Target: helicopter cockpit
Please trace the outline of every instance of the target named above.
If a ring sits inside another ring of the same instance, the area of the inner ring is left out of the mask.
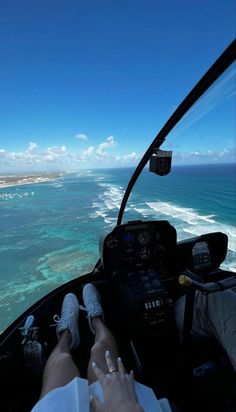
[[[192,330],[194,314],[195,298],[200,291],[205,296],[215,292],[219,292],[236,286],[236,277],[234,268],[223,266],[229,253],[233,253],[231,232],[224,233],[223,226],[211,226],[213,230],[207,231],[201,222],[214,223],[209,216],[201,216],[198,220],[192,210],[183,207],[182,216],[188,211],[190,223],[190,227],[183,227],[180,239],[177,225],[169,219],[160,219],[166,214],[164,201],[158,204],[160,214],[158,218],[138,219],[127,219],[127,224],[122,221],[125,208],[132,190],[143,169],[150,160],[149,170],[162,176],[168,174],[170,170],[172,151],[159,150],[166,137],[184,115],[194,104],[229,67],[235,61],[235,42],[233,42],[193,89],[160,131],[144,155],[129,182],[119,209],[117,223],[101,237],[99,247],[100,257],[92,271],[68,281],[50,292],[21,314],[0,336],[0,376],[2,392],[1,404],[6,412],[28,412],[38,400],[45,361],[57,342],[55,331],[51,329],[50,321],[55,313],[59,313],[62,300],[66,293],[73,292],[81,303],[83,287],[86,283],[93,283],[98,289],[101,297],[106,323],[118,342],[120,354],[128,371],[133,368],[137,380],[152,388],[158,399],[165,397],[169,399],[173,412],[207,412],[211,410],[218,412],[235,412],[235,371],[224,349],[214,336],[196,340]],[[83,340],[73,360],[80,365],[82,373],[86,374],[93,338],[85,314],[80,317],[80,329]],[[24,350],[26,341],[39,342],[43,350],[43,356],[27,361]],[[176,302],[186,296],[183,317],[183,327],[180,331],[176,322]],[[196,182],[204,196],[204,178]],[[214,198],[209,208],[209,213],[214,202]],[[169,188],[163,187],[169,195]],[[175,213],[180,213],[181,206]],[[232,73],[227,77],[232,79]],[[224,81],[221,86],[224,91]]]

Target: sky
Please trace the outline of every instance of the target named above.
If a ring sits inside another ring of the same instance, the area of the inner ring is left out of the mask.
[[[83,168],[116,167],[132,166],[136,164],[155,136],[186,95],[235,37],[236,25],[236,4],[234,0],[49,0],[0,0],[0,173],[21,171],[76,170]],[[235,159],[235,124],[234,118],[235,100],[231,99],[216,113],[218,121],[212,129],[203,118],[201,126],[191,127],[186,137],[177,136],[178,142],[172,141],[166,143],[166,148],[176,150],[176,161],[180,163],[221,161],[230,162]]]

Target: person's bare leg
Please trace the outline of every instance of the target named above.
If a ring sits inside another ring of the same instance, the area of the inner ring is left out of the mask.
[[[92,383],[97,380],[97,378],[93,370],[92,366],[92,362],[95,362],[104,373],[109,373],[105,359],[105,354],[106,350],[109,350],[113,362],[117,367],[118,347],[117,342],[112,334],[108,328],[104,324],[100,317],[95,317],[90,320],[95,331],[95,341],[93,346],[91,349],[91,354],[89,362],[88,367],[87,375],[89,383]]]
[[[67,385],[71,381],[76,377],[80,376],[79,371],[72,358],[70,351],[71,335],[69,330],[65,330],[61,335],[57,345],[51,354],[48,359],[44,370],[42,388],[40,396],[40,399],[53,389]]]

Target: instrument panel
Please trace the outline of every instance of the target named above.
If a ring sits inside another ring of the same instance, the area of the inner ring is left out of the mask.
[[[161,277],[169,277],[171,270],[171,262],[176,246],[176,230],[166,221],[159,221],[143,222],[131,222],[117,227],[110,233],[103,238],[100,245],[100,254],[104,269],[106,273],[112,276],[123,274],[132,270],[146,270],[154,269],[159,271]]]
[[[114,230],[101,239],[100,246],[100,255],[103,266],[104,272],[115,284],[116,290],[121,289],[121,300],[124,305],[125,297],[127,297],[126,302],[129,308],[125,312],[136,314],[138,322],[143,321],[154,335],[162,330],[168,330],[167,325],[171,316],[173,303],[165,284],[164,280],[172,277],[175,270],[176,236],[176,229],[166,221],[153,221],[145,222],[139,221],[129,223],[115,227]]]
[[[172,329],[174,318],[174,298],[170,285],[176,282],[177,276],[184,270],[188,268],[202,276],[219,267],[220,263],[224,260],[227,252],[227,236],[222,233],[212,233],[189,239],[177,243],[175,228],[166,221],[135,221],[115,227],[112,231],[100,239],[100,255],[104,275],[110,280],[119,296],[119,302],[125,313],[132,317],[132,321],[128,323],[131,330],[136,321],[138,325],[143,322],[152,336],[159,337],[168,334]]]

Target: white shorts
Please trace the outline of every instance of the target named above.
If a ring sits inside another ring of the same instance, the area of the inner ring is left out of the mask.
[[[89,385],[87,380],[82,378],[76,377],[68,385],[54,389],[44,396],[34,407],[31,412],[90,412],[89,401],[89,395],[95,394],[103,402],[103,391],[99,382],[97,381],[90,385]],[[135,381],[135,388],[140,405],[144,408],[145,412],[172,412],[168,400],[165,398],[158,400],[157,399],[152,389]]]

